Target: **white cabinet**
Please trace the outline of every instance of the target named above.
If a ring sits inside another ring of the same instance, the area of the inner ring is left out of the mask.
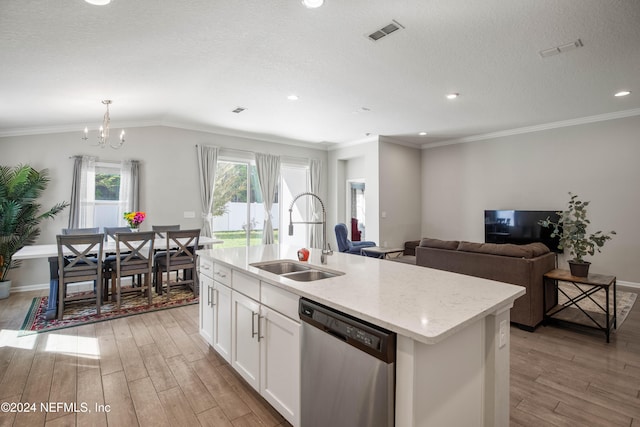
[[[260,390],[259,375],[259,354],[261,334],[260,336],[260,305],[255,301],[238,292],[232,291],[232,365],[241,376],[256,390]]]
[[[284,417],[294,426],[300,426],[300,339],[301,327],[297,315],[298,296],[246,274],[209,261],[201,262],[200,321],[200,333],[228,363]]]
[[[213,334],[212,341],[214,349],[228,362],[231,363],[231,331],[232,319],[231,315],[232,303],[232,293],[230,288],[214,280],[212,289],[213,317]]]
[[[227,268],[212,264],[211,261],[200,259],[200,333],[205,339],[227,362],[231,362],[231,289],[218,281],[212,278],[215,277],[224,281],[230,281],[231,275]]]
[[[261,315],[263,325],[260,329],[263,334],[260,350],[260,393],[270,404],[294,426],[299,426],[300,408],[300,337],[301,325],[297,322],[292,320],[265,306],[261,306]]]
[[[212,300],[214,281],[209,277],[201,273],[200,278],[200,294],[199,298],[200,306],[200,314],[199,318],[200,324],[200,334],[209,344],[213,345],[214,311]]]

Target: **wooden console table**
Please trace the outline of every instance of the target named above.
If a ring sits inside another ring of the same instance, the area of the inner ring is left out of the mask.
[[[575,324],[599,330],[605,333],[607,343],[610,342],[610,330],[617,328],[616,277],[598,274],[590,274],[586,277],[580,277],[572,276],[568,270],[554,269],[544,275],[543,293],[544,309],[544,324],[552,319]],[[551,289],[555,289],[555,297],[560,293],[566,297],[567,301],[562,304],[555,304],[549,307],[546,294],[548,285],[552,285]],[[572,284],[578,294],[572,297],[559,286],[559,282],[564,282]],[[589,299],[599,310],[598,312],[589,311],[580,306],[578,302]],[[592,298],[592,294],[602,290],[606,295],[604,307]],[[610,289],[613,289],[613,314],[610,308]]]

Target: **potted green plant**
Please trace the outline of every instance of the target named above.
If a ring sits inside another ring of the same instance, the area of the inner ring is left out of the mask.
[[[19,261],[12,259],[14,254],[23,247],[34,243],[40,232],[39,224],[44,219],[54,217],[69,205],[65,202],[59,203],[43,213],[39,213],[41,206],[37,201],[49,183],[48,173],[47,169],[38,171],[27,165],[20,165],[15,167],[0,166],[0,298],[8,298],[11,283],[7,278],[9,270],[19,266]]]
[[[573,258],[568,261],[572,275],[578,277],[587,277],[590,263],[584,260],[585,255],[594,255],[596,251],[600,252],[606,241],[611,239],[617,233],[613,231],[606,233],[599,231],[591,234],[587,234],[587,228],[590,224],[590,220],[587,217],[587,208],[590,202],[588,201],[584,202],[580,200],[578,196],[569,192],[570,197],[567,210],[556,213],[561,216],[558,221],[554,222],[549,218],[538,223],[542,226],[552,228],[551,238],[559,237],[559,243],[558,248],[563,249],[567,249]]]

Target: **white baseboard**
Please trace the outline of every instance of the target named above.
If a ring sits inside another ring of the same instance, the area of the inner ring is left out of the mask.
[[[633,288],[640,290],[640,283],[634,282],[620,281],[618,280],[616,284],[618,286],[622,286],[626,287]]]
[[[48,291],[50,287],[49,283],[43,284],[27,285],[16,287],[11,287],[11,293],[20,293],[25,292],[46,290]],[[68,284],[68,289],[72,289],[76,292],[81,291],[91,291],[93,287],[93,282],[86,281],[88,282],[82,282],[72,283]],[[132,279],[128,278],[123,278],[123,283],[127,284],[126,283]]]

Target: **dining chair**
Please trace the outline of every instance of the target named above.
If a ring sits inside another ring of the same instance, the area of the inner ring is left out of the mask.
[[[170,231],[166,231],[166,247],[172,249],[163,252],[163,256],[154,256],[156,291],[159,295],[163,293],[163,274],[167,272],[166,279],[166,285],[167,299],[169,299],[171,287],[179,285],[188,285],[193,290],[194,296],[198,296],[197,267],[197,257],[195,252],[198,247],[200,233],[200,229],[190,229],[192,230]],[[170,275],[175,271],[175,276]]]
[[[114,241],[116,233],[130,233],[131,229],[128,227],[104,227],[105,241],[107,241],[107,237],[111,237]]]
[[[62,230],[62,234],[65,235],[89,234],[97,234],[99,231],[99,227],[92,227],[90,228],[63,228]]]
[[[100,286],[102,282],[103,234],[88,234],[56,235],[58,255],[58,319],[63,320],[65,302],[95,299],[97,314],[100,314],[102,299],[102,294]],[[81,292],[73,294],[67,294],[67,284],[85,281],[93,281],[93,293]]]
[[[116,233],[115,238],[116,245],[115,268],[111,267],[111,283],[112,295],[116,295],[117,308],[120,309],[121,305],[121,296],[123,292],[147,292],[148,304],[151,305],[153,297],[152,288],[153,264],[153,254],[155,235],[153,231],[148,232],[128,233]],[[132,287],[122,288],[122,277],[131,277],[132,283]],[[138,279],[136,284],[135,275]]]
[[[156,232],[157,236],[164,239],[165,237],[166,236],[162,233],[164,232],[171,231],[176,231],[180,230],[180,224],[176,225],[152,225],[152,231]]]

